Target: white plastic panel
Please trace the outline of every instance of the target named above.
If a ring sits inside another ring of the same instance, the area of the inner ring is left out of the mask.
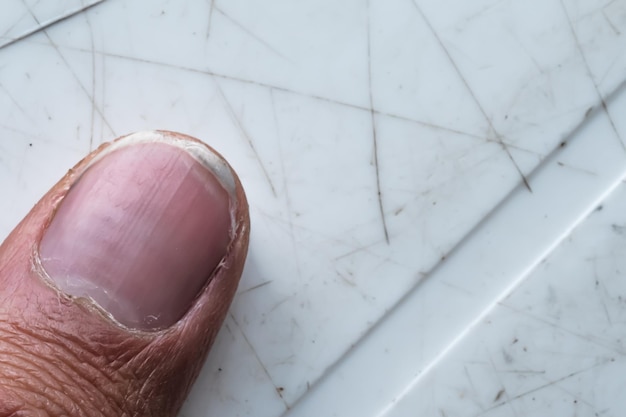
[[[252,2],[247,0],[124,1],[108,0],[76,13],[91,2],[8,2],[0,19],[0,186],[0,237],[4,237],[39,197],[78,159],[102,142],[136,130],[166,128],[198,136],[222,152],[238,170],[248,194],[253,224],[249,258],[237,298],[182,416],[397,416],[426,414],[479,415],[467,401],[484,411],[523,392],[496,371],[476,370],[490,384],[452,395],[449,387],[465,383],[453,372],[477,361],[502,361],[503,328],[484,324],[517,319],[499,303],[536,281],[554,252],[556,266],[572,231],[583,239],[602,239],[603,234],[587,236],[587,216],[620,185],[625,169],[623,84],[626,72],[626,0],[472,1],[381,0]],[[556,352],[577,347],[558,339],[559,330],[542,309],[543,326],[524,333]],[[602,303],[588,303],[579,311],[587,317],[603,313]],[[523,307],[546,304],[539,286]],[[554,266],[554,287],[570,278]],[[606,363],[608,375],[617,375],[618,364]],[[564,361],[558,372],[578,371]],[[605,249],[617,258],[617,241]],[[605,408],[621,409],[618,397]],[[561,399],[548,389],[545,401]],[[528,386],[541,387],[541,373]],[[593,254],[580,248],[580,259]]]

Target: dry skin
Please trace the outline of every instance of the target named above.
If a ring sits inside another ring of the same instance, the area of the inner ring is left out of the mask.
[[[0,247],[0,416],[174,416],[180,408],[220,327],[235,292],[243,267],[249,239],[249,220],[247,203],[242,186],[235,174],[237,206],[235,216],[235,232],[226,256],[187,314],[171,328],[156,332],[129,331],[107,317],[85,300],[70,299],[45,283],[36,262],[37,246],[59,203],[92,159],[108,145],[104,145],[83,160],[45,195]],[[164,131],[165,135],[179,135]]]

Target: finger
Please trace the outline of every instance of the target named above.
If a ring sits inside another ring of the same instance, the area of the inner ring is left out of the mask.
[[[195,139],[168,131],[133,134],[103,146],[83,160],[49,191],[0,247],[0,402],[15,411],[0,410],[0,415],[41,413],[72,416],[119,415],[173,416],[178,411],[224,318],[242,272],[248,244],[249,222],[246,198],[236,174],[216,152]]]

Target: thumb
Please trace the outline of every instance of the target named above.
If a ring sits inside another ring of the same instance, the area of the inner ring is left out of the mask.
[[[176,133],[159,131],[134,134],[103,146],[83,160],[43,197],[0,247],[0,416],[174,416],[181,406],[223,321],[241,275],[248,245],[249,221],[246,198],[237,176],[219,154],[197,140]]]

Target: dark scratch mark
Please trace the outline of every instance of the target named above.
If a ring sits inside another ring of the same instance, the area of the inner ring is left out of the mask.
[[[579,397],[580,392],[573,391],[562,386],[555,386],[555,388],[567,394],[573,398],[573,404],[577,404],[581,403],[589,407],[592,412],[595,406],[593,402],[588,401],[581,397]],[[593,414],[588,414],[597,417],[601,415],[595,411]],[[544,381],[547,381],[547,378],[543,378]]]
[[[355,287],[357,286],[355,282],[351,280],[344,276],[344,274],[343,274],[336,270],[337,276],[339,276],[341,280],[349,286],[354,288]]]
[[[241,29],[241,30],[254,39],[262,45],[281,58],[286,60],[286,57],[270,44],[244,26],[244,25],[236,20],[226,13],[220,8],[217,6],[213,6],[214,10],[219,13],[234,25]]]
[[[284,196],[285,194],[285,203],[287,207],[289,231],[295,260],[298,277],[301,279],[302,275],[300,264],[300,260],[294,225],[294,213],[287,173],[285,166],[285,159],[283,147],[283,143],[281,137],[280,125],[278,121],[274,93],[273,89],[269,90],[274,122],[280,155],[280,165],[282,173]]]
[[[78,76],[58,47],[47,33],[44,31],[45,35],[65,65],[71,73],[76,82],[81,89],[88,98],[92,104],[98,114],[101,118],[103,122],[114,136],[118,136],[113,128],[108,121],[101,109],[97,106],[95,102],[95,98],[91,96],[85,87],[81,82]]]
[[[603,9],[602,14],[605,19],[609,25],[609,26],[614,32],[617,36],[621,35],[621,31],[616,27],[606,13],[606,10]]]
[[[457,179],[452,177],[442,181],[438,182],[431,187],[422,191],[417,195],[415,196],[414,200],[422,198],[431,194],[435,190],[439,189],[446,186],[451,183],[455,182]],[[465,167],[464,173],[467,173],[483,165],[483,164],[491,162],[492,158],[491,153],[482,158]],[[483,143],[494,143],[493,141],[487,140]],[[536,154],[533,152],[528,151],[530,154]],[[539,155],[537,159],[541,159]],[[433,204],[436,205],[436,202]]]
[[[493,402],[498,402],[502,398],[506,391],[503,387],[502,389],[499,390],[494,399]]]
[[[557,164],[562,167],[567,168],[573,171],[576,171],[581,172],[587,174],[591,176],[595,176],[599,175],[595,172],[585,169],[569,164],[567,164],[561,161],[557,161]]]
[[[21,156],[21,161],[18,165],[18,171],[16,177],[18,181],[18,183],[21,183],[23,179],[23,175],[24,169],[26,166],[26,162],[25,164],[26,158],[27,152],[25,152],[29,149],[25,148],[24,151]]]
[[[603,308],[608,324],[612,326],[613,324],[611,317],[606,304],[605,300],[603,299],[601,302]]]
[[[464,76],[440,37],[415,0],[411,0],[417,11],[422,18],[433,35],[460,79],[471,96],[475,104],[482,114],[488,124],[490,129],[494,134],[497,141],[513,164],[516,170],[519,174],[525,187],[532,193],[532,188],[531,188],[527,178],[522,171],[520,167],[513,157],[512,153],[502,137],[495,128],[491,119],[487,114],[486,111],[478,99],[475,93]]]
[[[242,295],[255,290],[263,287],[273,282],[273,280],[269,280],[262,283],[255,285],[250,288],[243,290],[238,293],[238,295]]]
[[[514,149],[518,151],[526,153],[526,154],[534,156],[540,159],[544,158],[543,157],[543,154],[539,152],[529,149],[527,149],[515,144],[509,144],[507,145],[509,149]],[[500,141],[488,138],[481,138],[483,139],[487,142],[492,143],[499,145],[500,145]]]
[[[621,60],[622,56],[616,54],[610,65],[606,66],[605,69],[604,74],[599,78],[598,84],[603,84],[606,78],[611,72],[620,60]]]
[[[279,386],[274,382],[267,368],[259,356],[257,351],[249,340],[246,334],[232,313],[231,312],[230,316],[233,322],[239,329],[246,343],[251,350],[254,354],[255,358],[261,367],[265,374],[267,378],[274,387],[277,393],[281,399],[286,409],[288,410],[291,408],[283,396]]]
[[[271,89],[282,92],[309,98],[353,109],[370,112],[371,108],[358,105],[330,98],[295,90],[275,85],[219,73],[212,71],[180,66],[162,62],[101,51],[96,52],[103,56],[131,61],[200,74],[209,75],[217,78],[260,87]],[[482,136],[436,124],[415,119],[409,117],[373,109],[376,115],[397,119],[436,130],[457,134],[478,139],[485,139],[485,140],[498,143],[497,141]],[[85,52],[92,52],[81,48],[77,48],[67,47],[70,49]],[[513,145],[507,145],[511,148],[517,148]]]
[[[93,27],[89,18],[87,14],[85,14],[85,19],[89,28],[91,48],[92,50],[91,56],[92,60],[92,71],[91,100],[92,104],[91,113],[91,126],[90,130],[89,147],[89,152],[93,151],[94,130],[96,107],[95,101],[96,91],[96,59],[94,37]]]
[[[499,371],[500,373],[504,374],[508,374],[529,375],[543,375],[547,372],[546,371],[528,370],[512,369],[514,370],[507,370]]]
[[[369,249],[376,246],[383,241],[379,239],[368,244],[357,247],[354,248],[344,253],[333,258],[333,261],[338,261],[345,258],[349,257],[361,252],[365,252],[372,253]]]
[[[595,288],[599,293],[600,302],[603,308],[604,313],[608,324],[612,326],[613,324],[609,310],[607,306],[606,299],[611,297],[604,284],[601,280],[597,270],[597,263],[595,257],[593,260],[593,267],[595,282]],[[614,231],[619,234],[622,235],[626,229],[626,227],[622,226],[621,227],[622,230],[615,230],[621,226],[614,224],[612,226]]]
[[[101,83],[101,108],[106,108],[106,94],[107,90],[106,85],[107,80],[106,71],[106,56],[101,56],[102,60],[101,65],[102,63],[101,72],[102,76]],[[104,134],[102,124],[100,127],[100,142]]]
[[[452,283],[446,280],[445,280],[441,282],[441,284],[449,288],[462,294],[463,294],[467,295],[471,297],[475,297],[476,295],[477,294],[459,285],[455,284]]]
[[[0,127],[5,130],[19,134],[32,140],[38,140],[39,142],[39,138],[38,138],[31,133],[26,131],[15,128],[16,127],[6,125],[2,123],[0,123]]]
[[[505,362],[505,363],[510,364],[514,362],[514,359],[512,355],[505,350],[503,348],[502,353],[502,355]]]
[[[52,19],[46,22],[41,23],[34,15],[32,11],[26,3],[24,3],[30,14],[35,20],[39,26],[24,33],[4,43],[0,44],[0,50],[23,40],[31,36],[47,29],[76,15],[81,13],[104,2],[106,0],[98,0],[93,3],[81,7],[74,10],[70,10],[65,14]]]
[[[372,109],[376,115],[383,116],[416,124],[429,128],[433,129],[461,135],[478,139],[485,139],[483,136],[461,131],[459,130],[435,124],[414,119],[408,117],[385,112],[374,109]],[[348,105],[358,109],[367,110],[367,109],[356,106]],[[340,101],[338,104],[342,104]]]
[[[506,153],[508,157],[514,165],[516,170],[520,175],[524,185],[528,190],[531,194],[533,191],[528,181],[527,177],[522,173],[521,169],[513,157],[508,146],[504,142],[499,134],[494,130],[493,130],[499,143],[502,147]],[[491,121],[488,122],[491,124]]]
[[[226,106],[227,111],[238,128],[243,138],[245,139],[253,153],[269,185],[274,197],[278,197],[276,190],[267,170],[248,132],[247,132],[238,116],[236,115],[235,111],[230,102],[226,97],[221,87],[217,81],[215,81],[215,85],[222,100]]]
[[[61,52],[59,48],[49,35],[45,29],[42,29],[44,34],[48,41],[64,64],[70,72],[78,86],[80,87],[83,92],[89,99],[96,110],[113,135],[117,136],[114,130],[107,120],[102,112],[95,103],[95,99],[89,93],[80,80],[78,76],[63,54]],[[33,19],[41,26],[43,26],[33,12],[26,3],[24,3]],[[100,3],[96,3],[84,7],[79,11],[83,11],[88,9],[96,4],[99,4],[105,0],[100,0]]]
[[[390,242],[383,202],[381,186],[380,181],[380,173],[378,157],[378,144],[374,119],[374,115],[373,110],[371,114],[372,118],[372,126],[374,154],[374,163],[376,174],[376,182],[378,202],[381,219],[384,235],[385,240],[388,245]]]
[[[501,377],[499,376],[501,375],[499,371],[494,362],[493,357],[490,353],[488,356],[490,364],[498,383],[502,387],[501,392],[500,391],[494,402],[498,402],[498,396],[501,397],[506,393],[506,389],[503,382]],[[512,411],[515,416],[519,415],[518,414],[515,408],[511,402],[512,401],[506,401],[502,404],[508,404]]]
[[[293,318],[291,319],[292,325],[292,331],[293,333],[293,329],[297,329],[301,331],[302,331],[302,328],[298,322],[295,318]],[[294,355],[290,355],[289,358],[283,361],[280,362],[283,363],[288,363],[293,363],[291,360],[296,356]]]
[[[593,414],[589,414],[594,416],[595,417],[599,417],[600,415],[605,413],[605,411],[599,412],[594,411],[595,409],[594,403],[585,400],[581,397],[579,397],[574,393],[569,390],[566,390],[560,387],[559,386],[560,389],[574,398],[573,402],[574,404],[578,404],[580,403],[586,405],[590,410]]]
[[[578,20],[581,21],[587,19],[592,18],[596,16],[600,10],[604,11],[618,1],[623,1],[621,0],[612,0],[605,2],[608,0],[603,0],[596,3],[606,3],[604,4],[598,4],[597,7],[593,7],[588,10],[584,13],[578,14]]]
[[[478,395],[478,391],[476,386],[471,376],[467,367],[468,366],[464,366],[464,370],[465,376],[468,381],[470,385],[470,387],[473,393],[474,397],[479,398]]]
[[[626,233],[626,227],[625,225],[613,224],[611,226],[613,231],[617,234],[620,235],[625,235]]]
[[[373,147],[374,165],[376,177],[376,185],[377,197],[383,231],[386,243],[389,244],[390,242],[385,213],[382,194],[380,176],[379,161],[378,142],[376,126],[376,120],[374,110],[372,87],[372,71],[371,48],[371,23],[370,25],[371,13],[370,4],[368,0],[367,40],[368,66],[369,99],[370,105],[370,114],[373,143]]]
[[[538,73],[544,75],[545,73],[538,61],[535,58],[522,42],[516,34],[509,28],[507,28],[511,36],[517,43],[521,49],[525,54],[531,61],[536,69],[537,69]],[[549,95],[552,96],[552,94]]]
[[[228,322],[226,322],[225,321],[224,326],[227,331],[232,337],[234,340],[235,338],[235,336]]]
[[[354,247],[354,242],[351,240],[343,239],[339,237],[321,232],[318,228],[306,227],[302,225],[294,224],[294,226],[297,230],[301,230],[319,237],[330,243],[340,246],[345,246]],[[387,262],[399,266],[408,270],[412,270],[409,266],[390,257],[382,255],[373,251],[368,250],[367,248],[383,242],[383,240],[381,239],[364,247],[359,247],[349,250],[351,251],[332,260],[336,260],[362,251],[375,258],[379,259],[383,259]],[[269,219],[273,224],[288,225],[288,222],[282,217],[267,213],[266,211],[257,208],[257,212],[265,219]],[[354,229],[358,229],[363,224],[354,226]],[[345,234],[349,234],[350,228]]]
[[[527,317],[570,335],[582,341],[622,356],[626,356],[626,351],[620,346],[612,345],[610,340],[605,340],[589,335],[582,334],[559,325],[552,322],[543,317],[537,316],[525,311],[513,307],[504,303],[500,302],[499,305],[504,308],[526,317]]]
[[[510,398],[507,402],[500,403],[489,408],[485,410],[481,415],[486,414],[493,410],[498,408],[506,404],[509,404],[517,400],[552,386],[556,386],[560,383],[584,373],[599,367],[605,365],[605,363],[598,363],[600,364],[595,364],[584,369],[573,372],[555,380],[551,380],[546,383],[526,391],[515,396]]]
[[[464,18],[463,19],[463,23],[467,23],[471,22],[477,18],[482,16],[499,5],[506,0],[498,0],[498,1],[483,7],[479,10],[472,14]]]
[[[274,306],[267,311],[267,314],[271,313],[278,309],[281,306],[287,302],[292,299],[292,296],[287,296],[282,300],[274,304]]]
[[[0,34],[0,39],[8,38],[7,34],[9,34],[18,24],[20,22],[27,16],[29,16],[28,12],[23,12],[20,17],[14,20],[12,24],[7,27],[6,28],[4,32]]]
[[[6,89],[2,83],[0,83],[0,89],[10,100],[13,104],[19,111],[24,116],[29,120],[32,122],[32,120],[29,115],[25,110],[10,92]]]
[[[209,40],[212,22],[212,18],[215,6],[215,0],[207,0],[210,1],[210,6],[208,19],[206,37],[207,42]]]
[[[589,79],[592,83],[595,91],[603,109],[610,123],[611,127],[614,132],[624,151],[626,151],[626,146],[619,133],[612,117],[608,109],[606,101],[602,95],[594,78],[587,58],[584,53],[573,23],[563,0],[560,0],[560,4],[567,21],[578,52],[582,59]]]

